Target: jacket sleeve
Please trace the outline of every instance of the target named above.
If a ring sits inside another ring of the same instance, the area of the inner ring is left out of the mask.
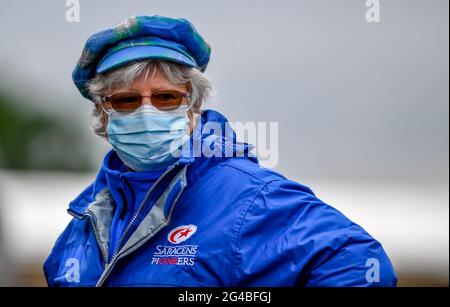
[[[313,287],[380,286],[396,286],[397,279],[392,265],[382,246],[363,229],[335,209],[319,200],[308,187],[285,179],[281,179],[266,184],[247,208],[236,228],[235,250],[236,262],[235,278],[239,281],[237,286],[308,286]]]

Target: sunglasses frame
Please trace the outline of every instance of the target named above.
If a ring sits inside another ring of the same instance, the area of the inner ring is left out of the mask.
[[[182,104],[184,98],[186,98],[189,104],[190,93],[188,92],[184,92],[176,90],[158,90],[154,92],[153,92],[149,95],[142,95],[138,92],[130,91],[126,91],[113,94],[105,96],[102,96],[102,101],[101,106],[104,112],[108,114],[109,114],[109,112],[104,106],[104,104],[108,102],[111,104],[111,108],[115,111],[121,113],[127,114],[128,113],[132,113],[142,106],[144,98],[146,97],[150,98],[151,104],[153,106],[159,110],[160,110],[160,109],[152,103],[152,97],[154,94],[168,92],[175,92],[182,95],[181,101],[177,108],[172,110],[167,111],[172,111],[178,109]],[[139,101],[139,105],[133,110],[128,111],[130,112],[121,111],[114,108],[112,103],[109,99],[113,96],[118,94],[122,94],[123,93],[130,93],[137,94],[140,96]],[[162,111],[166,111],[168,110],[161,110]]]

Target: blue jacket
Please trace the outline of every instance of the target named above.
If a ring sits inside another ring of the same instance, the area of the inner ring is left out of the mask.
[[[74,218],[57,240],[44,265],[45,274],[49,286],[225,286],[237,287],[258,286],[396,286],[397,279],[392,265],[382,246],[363,229],[335,209],[318,199],[308,187],[292,181],[273,171],[259,166],[256,158],[251,155],[249,145],[235,142],[235,133],[223,133],[229,128],[224,117],[216,111],[205,111],[191,138],[191,148],[162,174],[128,172],[114,151],[107,154],[95,181],[70,203],[68,211]],[[211,154],[198,156],[195,152],[195,144],[206,145]],[[223,131],[201,129],[205,123],[217,122]],[[229,154],[213,155],[216,150],[234,153],[234,158]]]

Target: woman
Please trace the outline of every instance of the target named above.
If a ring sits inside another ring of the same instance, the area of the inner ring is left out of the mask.
[[[129,18],[115,27],[95,34],[89,38],[73,74],[74,81],[83,96],[94,102],[95,132],[109,141],[113,148],[105,157],[96,179],[69,206],[68,211],[74,218],[60,236],[43,267],[49,286],[358,286],[396,286],[396,278],[393,268],[380,243],[336,210],[319,200],[308,187],[292,181],[273,171],[260,167],[256,158],[250,154],[251,145],[238,143],[225,118],[218,112],[201,110],[202,104],[207,98],[212,86],[203,74],[208,64],[211,48],[187,20],[156,16],[138,16]]]

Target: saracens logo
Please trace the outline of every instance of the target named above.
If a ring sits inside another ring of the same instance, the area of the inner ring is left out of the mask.
[[[192,224],[187,225],[179,226],[170,231],[169,233],[167,237],[167,238],[170,243],[177,244],[181,243],[185,241],[191,237],[197,230],[197,226]]]
[[[189,224],[189,225],[178,226],[169,232],[166,239],[173,244],[161,245],[157,245],[152,257],[151,264],[154,265],[167,265],[188,266],[192,266],[195,264],[195,260],[198,249],[198,245],[194,244],[179,244],[187,240],[196,233],[197,229],[196,225]]]

